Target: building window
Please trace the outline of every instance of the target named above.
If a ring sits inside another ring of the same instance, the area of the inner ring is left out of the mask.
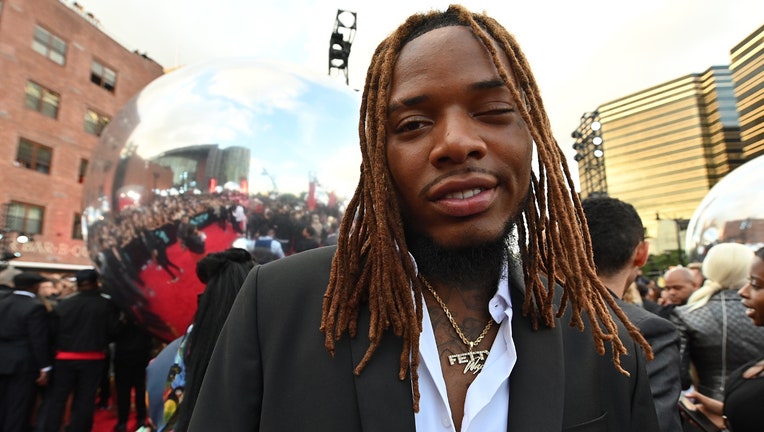
[[[60,38],[52,34],[40,26],[36,26],[32,47],[35,51],[48,58],[61,66],[65,63],[67,43]]]
[[[56,119],[58,112],[60,100],[60,95],[40,85],[28,80],[26,88],[25,105],[28,108],[35,110],[48,117]]]
[[[52,156],[52,149],[48,147],[32,142],[23,138],[20,138],[17,153],[16,162],[20,165],[38,172],[48,174],[50,173],[50,167]]]
[[[89,161],[86,159],[80,159],[80,162],[78,174],[78,183],[84,183],[85,176],[87,172]]]
[[[75,213],[73,221],[72,234],[71,238],[81,240],[83,239],[82,222],[81,213]]]
[[[11,231],[22,233],[29,235],[34,234],[40,234],[42,231],[42,226],[44,211],[43,207],[17,202],[10,202],[8,206],[6,221],[7,228]]]
[[[112,92],[114,92],[116,84],[117,75],[115,71],[94,60],[91,66],[91,82]]]
[[[90,109],[87,109],[85,114],[84,123],[84,130],[89,133],[98,136],[100,136],[104,128],[111,119],[107,116],[103,115]]]

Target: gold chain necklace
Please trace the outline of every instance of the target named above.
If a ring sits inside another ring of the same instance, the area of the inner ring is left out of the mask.
[[[494,321],[493,318],[490,319],[478,337],[473,341],[468,340],[456,322],[446,304],[438,295],[434,289],[424,277],[420,275],[420,279],[438,303],[445,313],[450,323],[463,343],[469,347],[468,352],[449,355],[448,357],[450,365],[463,364],[465,365],[463,373],[472,372],[474,375],[480,372],[490,351],[489,350],[473,351],[485,337],[492,326]]]

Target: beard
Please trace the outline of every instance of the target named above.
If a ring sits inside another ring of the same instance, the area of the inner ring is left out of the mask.
[[[495,289],[500,277],[511,246],[517,241],[514,235],[515,221],[510,219],[505,225],[502,235],[483,244],[458,248],[446,248],[436,243],[431,237],[417,233],[406,232],[406,239],[410,252],[415,258],[419,272],[429,280],[442,282],[448,284],[458,284],[463,286],[488,287]]]

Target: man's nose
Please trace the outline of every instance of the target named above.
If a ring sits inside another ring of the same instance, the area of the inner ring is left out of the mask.
[[[436,164],[450,163],[461,164],[472,158],[479,159],[485,156],[487,149],[486,143],[479,132],[480,128],[479,122],[474,119],[469,113],[458,110],[454,110],[443,117],[436,127],[438,131],[435,144],[431,153],[431,161]]]

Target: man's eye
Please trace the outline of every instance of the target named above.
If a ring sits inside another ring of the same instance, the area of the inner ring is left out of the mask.
[[[422,128],[425,126],[425,122],[420,120],[408,120],[401,123],[395,128],[394,133],[402,133],[414,131]]]
[[[498,115],[510,113],[515,112],[514,108],[509,107],[505,107],[503,108],[496,108],[488,110],[485,111],[478,114],[479,115]]]
[[[510,118],[510,116],[516,112],[514,106],[502,104],[500,105],[490,106],[480,110],[476,112],[473,116],[480,119],[487,120],[497,119],[498,120],[506,118]]]

